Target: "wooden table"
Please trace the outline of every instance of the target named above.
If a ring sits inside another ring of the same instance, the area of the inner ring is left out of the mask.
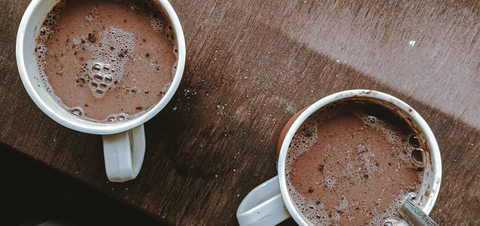
[[[28,96],[19,77],[15,60],[15,42],[18,25],[29,0],[2,0],[0,6],[0,141],[29,156],[100,191],[173,225],[237,225],[236,210],[241,201],[250,190],[276,174],[275,150],[280,131],[288,119],[299,110],[329,94],[347,89],[362,88],[379,90],[396,96],[408,103],[420,113],[431,127],[437,138],[442,153],[443,177],[440,195],[430,216],[441,225],[480,225],[480,117],[480,6],[478,1],[311,1],[281,1],[271,0],[255,1],[171,0],[184,28],[187,47],[187,61],[183,80],[178,91],[164,110],[146,124],[147,150],[142,170],[135,180],[123,183],[109,183],[105,174],[101,136],[85,134],[65,128],[47,117]]]

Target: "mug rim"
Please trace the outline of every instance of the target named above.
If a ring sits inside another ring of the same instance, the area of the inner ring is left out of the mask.
[[[24,52],[25,50],[27,30],[34,26],[40,25],[42,21],[35,21],[32,17],[41,4],[46,4],[47,0],[33,0],[28,6],[23,16],[18,29],[16,41],[16,58],[18,70],[24,87],[32,100],[45,114],[58,123],[66,127],[76,131],[92,134],[103,135],[114,134],[126,131],[134,128],[148,121],[161,111],[170,101],[178,88],[182,79],[185,65],[186,53],[186,48],[183,30],[177,15],[168,0],[156,0],[163,9],[166,15],[172,24],[175,36],[178,51],[177,55],[176,70],[170,87],[161,100],[159,101],[144,113],[138,116],[120,123],[109,124],[109,123],[94,122],[89,120],[72,117],[66,117],[54,110],[53,107],[46,103],[35,90],[31,80],[37,79],[27,73],[27,67],[31,67],[26,60]],[[61,0],[53,0],[55,6]],[[48,12],[45,12],[44,19]]]
[[[432,210],[438,196],[441,182],[442,171],[440,151],[434,135],[430,128],[423,118],[411,107],[401,100],[391,95],[378,91],[362,89],[356,89],[354,90],[348,90],[335,93],[322,98],[306,108],[294,121],[283,139],[278,157],[277,166],[280,190],[286,207],[293,219],[300,225],[310,225],[308,221],[297,210],[289,194],[286,181],[285,168],[288,149],[292,139],[298,129],[308,117],[322,107],[330,103],[343,99],[354,97],[364,97],[386,101],[394,104],[395,106],[404,111],[413,118],[427,138],[428,145],[431,149],[432,169],[434,175],[430,175],[434,178],[433,186],[431,188],[430,194],[425,200],[421,200],[426,204],[419,207],[428,215]],[[422,185],[427,179],[428,178],[423,178]]]

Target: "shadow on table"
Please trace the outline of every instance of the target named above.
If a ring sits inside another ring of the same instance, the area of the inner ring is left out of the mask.
[[[166,225],[161,222],[101,193],[38,162],[3,144],[0,144],[0,179],[1,183],[0,190],[0,225],[19,225],[28,222],[35,222],[40,223],[49,220],[57,220],[70,223],[70,225]]]

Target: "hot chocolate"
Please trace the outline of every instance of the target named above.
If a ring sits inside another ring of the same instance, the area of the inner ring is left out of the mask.
[[[60,1],[47,16],[40,30],[36,50],[38,68],[45,87],[56,101],[67,110],[77,117],[97,122],[104,122],[111,123],[127,120],[145,112],[152,106],[159,102],[168,89],[175,73],[176,57],[177,51],[172,27],[159,5],[153,1],[82,0]]]
[[[416,156],[412,162],[412,152],[422,147],[415,132],[406,121],[384,106],[361,98],[338,101],[323,107],[308,118],[297,131],[290,145],[287,156],[286,171],[287,185],[289,193],[299,212],[314,225],[382,225],[385,220],[396,221],[400,220],[396,214],[396,210],[403,202],[409,192],[418,192],[423,179],[422,156]]]

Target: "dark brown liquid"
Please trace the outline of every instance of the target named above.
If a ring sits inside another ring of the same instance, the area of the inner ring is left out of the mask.
[[[299,128],[290,146],[287,159],[287,184],[291,196],[298,210],[315,225],[382,225],[385,219],[399,220],[395,214],[397,209],[409,192],[417,192],[421,185],[423,169],[412,163],[410,154],[416,148],[409,144],[409,138],[415,133],[405,121],[386,108],[372,102],[360,99],[356,101],[342,101],[331,104],[317,111]]]
[[[46,87],[52,95],[65,109],[80,117],[101,122],[114,122],[126,120],[144,112],[161,100],[173,79],[174,68],[176,63],[173,29],[158,5],[148,1],[128,1],[98,0],[72,0],[67,3],[59,2],[48,15],[41,29],[36,51],[38,58],[39,69],[43,77]]]

